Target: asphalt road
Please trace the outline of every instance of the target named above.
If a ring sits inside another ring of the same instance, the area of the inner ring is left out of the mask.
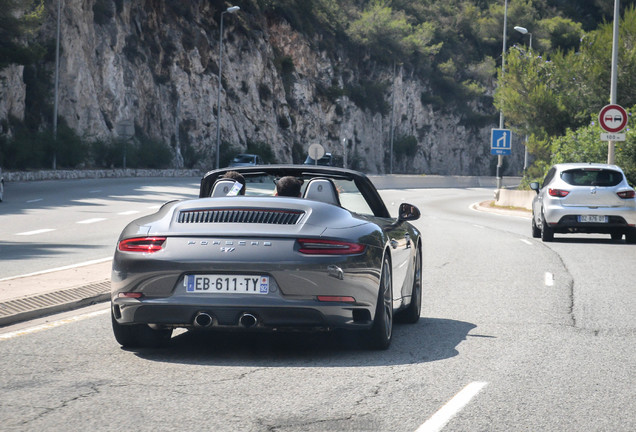
[[[386,352],[367,351],[351,339],[332,335],[244,336],[238,334],[201,336],[186,333],[175,336],[168,349],[131,351],[120,350],[112,335],[106,306],[0,331],[0,416],[3,430],[96,430],[335,431],[636,431],[636,339],[634,278],[631,269],[636,261],[636,246],[610,241],[608,236],[559,236],[549,245],[530,237],[530,219],[474,211],[470,205],[493,197],[491,189],[422,189],[381,191],[393,211],[403,200],[419,205],[423,217],[415,223],[424,233],[424,289],[422,318],[417,325],[398,325],[392,347]],[[78,231],[77,221],[96,218],[113,219],[112,226],[102,221],[78,236],[87,240],[78,252],[103,253],[92,244],[92,234],[108,250],[128,216],[118,213],[140,209],[141,214],[169,194],[159,184],[138,192],[139,202],[132,191],[146,188],[122,182],[121,189],[103,190],[99,197],[55,199],[51,205],[28,211],[1,212],[2,268],[5,273],[7,228],[14,226],[16,233],[54,227],[62,238]],[[77,238],[69,237],[68,248],[53,249],[62,264]],[[188,183],[177,185],[169,182],[178,194],[189,195]],[[55,219],[62,210],[65,214],[59,225],[38,223]],[[109,203],[99,202],[100,213],[93,209],[92,199],[102,200],[107,193]],[[35,243],[49,245],[42,239],[28,238]],[[51,260],[48,254],[36,259]]]
[[[118,236],[127,223],[141,216],[155,212],[163,202],[174,199],[193,198],[198,196],[199,178],[123,178],[119,179],[100,179],[11,183],[6,186],[5,199],[0,205],[0,279],[112,257]]]

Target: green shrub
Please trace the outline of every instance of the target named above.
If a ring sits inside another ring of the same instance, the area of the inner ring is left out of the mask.
[[[89,154],[89,145],[82,140],[75,132],[63,122],[58,125],[57,140],[53,139],[52,135],[47,134],[42,137],[44,147],[50,152],[54,153],[56,157],[56,164],[58,168],[77,168],[85,165]]]
[[[261,102],[266,101],[267,101],[271,98],[272,94],[272,92],[269,87],[265,84],[264,83],[260,83],[258,89],[259,95]]]
[[[135,152],[137,168],[145,168],[158,169],[167,168],[172,165],[173,156],[173,152],[170,146],[165,142],[157,139],[146,137],[144,137],[139,140],[138,146],[133,147]]]
[[[122,166],[123,162],[123,142],[110,139],[112,140],[96,140],[90,143],[91,165],[97,168],[113,168],[117,166]]]
[[[346,91],[353,102],[360,108],[364,110],[368,109],[373,113],[378,113],[385,115],[389,113],[390,109],[390,105],[385,99],[385,94],[389,86],[389,82],[379,82],[368,80],[362,80],[359,86],[349,86]]]
[[[246,153],[259,155],[265,163],[277,163],[276,158],[272,149],[270,145],[265,142],[247,140],[247,144]]]
[[[397,158],[402,158],[406,157],[408,159],[415,157],[417,150],[418,144],[416,136],[402,136],[394,141],[393,149],[394,153]]]

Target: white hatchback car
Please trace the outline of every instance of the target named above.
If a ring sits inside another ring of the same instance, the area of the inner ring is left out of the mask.
[[[532,204],[532,235],[536,238],[541,237],[543,241],[553,241],[555,233],[603,233],[610,234],[613,240],[620,240],[624,234],[626,243],[636,244],[636,191],[628,184],[622,169],[614,165],[590,163],[569,163],[552,165],[541,186],[536,182],[531,183],[531,188],[537,192]]]

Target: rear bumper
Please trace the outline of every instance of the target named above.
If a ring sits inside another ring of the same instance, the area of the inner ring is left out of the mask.
[[[621,232],[625,233],[636,227],[636,204],[631,200],[626,201],[624,207],[582,207],[566,206],[560,205],[559,201],[554,200],[543,208],[545,219],[550,227],[556,232],[610,233]],[[608,223],[583,223],[578,221],[578,217],[583,215],[608,216]]]
[[[585,233],[604,233],[608,234],[615,233],[621,233],[625,234],[635,229],[634,225],[630,225],[622,216],[608,216],[608,223],[583,223],[578,221],[578,215],[567,215],[562,217],[561,217],[557,223],[549,223],[551,229],[558,233],[576,232]]]
[[[329,303],[314,301],[300,301],[293,305],[232,305],[175,303],[157,300],[115,299],[111,303],[113,315],[119,324],[151,324],[164,327],[200,328],[204,330],[262,330],[266,331],[301,330],[308,331],[342,329],[369,329],[372,325],[372,306],[346,303]],[[196,323],[196,316],[203,313],[211,317],[209,325],[201,326]],[[246,326],[241,322],[241,317],[246,314],[253,316],[256,321],[254,325]]]

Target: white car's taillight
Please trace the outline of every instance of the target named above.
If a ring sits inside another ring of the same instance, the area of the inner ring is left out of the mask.
[[[625,191],[617,192],[617,195],[622,199],[632,199],[636,197],[636,192],[633,190],[627,190],[629,191]]]
[[[568,195],[570,192],[566,190],[549,188],[548,191],[548,193],[550,196],[562,198]]]

